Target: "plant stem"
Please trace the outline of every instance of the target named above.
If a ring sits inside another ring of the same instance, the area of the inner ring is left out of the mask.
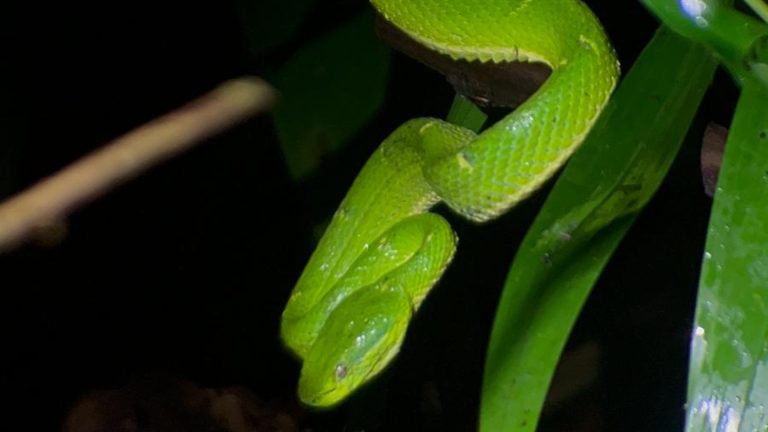
[[[465,127],[478,133],[487,119],[487,115],[471,101],[467,98],[460,94],[456,93],[451,107],[446,119],[447,121],[456,125]]]

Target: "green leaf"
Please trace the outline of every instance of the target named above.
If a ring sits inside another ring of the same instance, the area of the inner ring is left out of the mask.
[[[294,179],[300,179],[312,173],[326,156],[348,142],[375,114],[384,100],[389,67],[389,50],[378,41],[374,33],[373,14],[366,12],[308,46],[293,57],[280,71],[273,82],[282,95],[282,100],[273,113],[274,122],[289,170]]]
[[[317,0],[236,0],[235,3],[242,26],[248,49],[252,55],[258,55],[270,50],[289,40],[298,29]]]
[[[519,249],[511,267],[499,304],[487,353],[481,403],[480,427],[482,431],[534,431],[552,375],[569,333],[588,295],[610,256],[637,215],[655,192],[672,162],[715,70],[716,62],[704,49],[665,29],[661,29],[643,52],[618,88],[593,131],[561,175]]]
[[[768,85],[768,24],[731,8],[732,0],[698,0],[694,2],[675,2],[667,0],[640,0],[667,25],[680,34],[704,45],[712,50],[721,60],[738,81],[742,82],[747,79],[757,79]]]
[[[754,82],[748,82],[743,89],[730,130],[718,181],[708,233],[698,297],[690,363],[687,420],[687,431],[768,431],[768,109],[768,90]]]

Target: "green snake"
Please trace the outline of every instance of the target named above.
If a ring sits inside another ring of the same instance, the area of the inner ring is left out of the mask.
[[[470,221],[482,222],[499,216],[537,189],[560,168],[584,139],[609,98],[619,76],[619,66],[611,46],[598,20],[580,0],[371,0],[381,16],[423,46],[459,61],[500,62],[541,62],[553,70],[546,82],[522,105],[480,134],[435,118],[421,118],[408,121],[388,136],[366,163],[346,195],[300,277],[282,315],[281,336],[285,344],[303,361],[298,388],[299,398],[308,405],[324,407],[338,403],[382,371],[399,351],[411,318],[453,258],[457,237],[446,220],[428,210],[440,201]]]

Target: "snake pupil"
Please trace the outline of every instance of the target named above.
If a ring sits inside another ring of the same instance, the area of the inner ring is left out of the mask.
[[[340,380],[346,377],[348,373],[348,370],[345,364],[341,363],[337,365],[335,369],[335,373],[337,380]]]

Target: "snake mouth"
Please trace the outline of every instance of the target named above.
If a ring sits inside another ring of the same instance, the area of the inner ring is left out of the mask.
[[[336,397],[330,396],[337,392],[338,386],[333,384],[332,386],[326,387],[320,391],[314,392],[308,397],[304,394],[299,394],[301,401],[308,405],[319,408],[329,408],[341,400],[337,395]]]

